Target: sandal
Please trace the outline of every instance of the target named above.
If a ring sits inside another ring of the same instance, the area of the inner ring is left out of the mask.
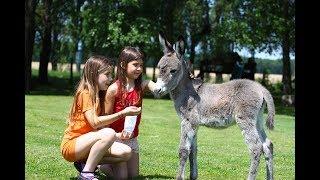
[[[84,168],[85,164],[84,162],[77,161],[73,163],[75,168],[76,168],[78,172],[82,172],[83,168]]]
[[[77,161],[73,163],[75,168],[76,168],[79,173],[82,172],[82,171],[85,166],[85,162],[81,161]],[[95,171],[98,169],[96,166]]]
[[[79,173],[79,174],[77,178],[77,180],[100,180],[95,176],[95,172],[83,172]],[[89,174],[89,173],[93,175],[94,176],[89,176],[89,177],[82,175],[85,174]]]

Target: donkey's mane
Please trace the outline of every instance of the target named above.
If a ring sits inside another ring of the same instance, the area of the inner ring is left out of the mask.
[[[200,78],[195,77],[194,74],[191,73],[191,69],[187,64],[187,60],[186,62],[182,56],[181,59],[183,61],[184,65],[184,69],[188,76],[188,79],[190,79],[194,88],[197,93],[198,91],[204,83],[204,81]]]

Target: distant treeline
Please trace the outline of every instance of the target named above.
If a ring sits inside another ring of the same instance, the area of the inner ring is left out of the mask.
[[[282,69],[283,63],[281,59],[276,60],[264,59],[256,58],[255,60],[257,64],[257,67],[256,72],[259,73],[263,73],[263,71],[265,71],[270,74],[282,74]],[[295,60],[291,60],[290,64],[291,66],[291,74],[294,75],[295,73]],[[154,61],[152,59],[148,59],[146,63],[145,62],[145,66],[150,67],[152,67]],[[195,69],[199,69],[199,59],[195,59],[194,66]],[[246,63],[248,58],[246,57],[242,57],[243,62]]]
[[[257,73],[263,73],[263,71],[265,71],[270,74],[282,74],[282,68],[283,64],[281,59],[277,60],[261,59],[256,58],[258,59],[255,60],[257,64]],[[291,74],[294,75],[295,73],[295,60],[291,60],[291,64],[290,62],[291,68]],[[245,62],[247,61],[245,58]]]
[[[257,67],[256,72],[259,73],[263,73],[263,71],[265,71],[270,74],[282,74],[282,68],[283,64],[281,59],[276,60],[264,59],[256,58],[255,60],[257,64]],[[150,59],[148,59],[144,65],[147,67],[153,67],[154,60]],[[291,68],[291,74],[294,75],[295,73],[295,60],[291,60],[291,64],[290,62]],[[197,60],[196,59],[194,66],[195,69],[199,69],[199,64]],[[248,58],[244,57],[242,57],[244,63],[246,63]],[[39,62],[39,60],[40,59],[36,58],[32,61],[37,62]],[[116,60],[115,56],[113,59]],[[84,63],[83,61],[82,63]]]

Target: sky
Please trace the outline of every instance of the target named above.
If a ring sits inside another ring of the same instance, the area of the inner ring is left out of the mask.
[[[270,55],[267,51],[258,52],[257,50],[254,57],[257,58],[263,59],[276,60],[282,59],[282,53],[280,49],[276,50],[278,51],[274,50]],[[248,48],[243,48],[240,50],[239,50],[236,48],[233,50],[238,53],[240,56],[248,58],[249,57],[251,57],[251,53],[246,49]],[[195,48],[196,53],[200,51],[201,51],[201,49],[200,42]],[[294,54],[290,54],[290,60],[295,59],[295,55]]]
[[[265,52],[259,52],[261,53],[257,52],[255,54],[255,58],[268,59],[273,60],[282,59],[282,52],[280,51],[275,51],[270,55],[269,53]],[[246,49],[242,49],[241,51],[236,50],[236,52],[238,52],[240,56],[249,57],[251,57],[250,51],[249,53]],[[295,59],[295,58],[294,54],[290,54],[290,59]]]

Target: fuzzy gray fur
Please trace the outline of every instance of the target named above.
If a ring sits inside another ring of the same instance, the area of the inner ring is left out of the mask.
[[[182,38],[179,39],[173,48],[161,33],[159,39],[163,49],[164,55],[160,60],[158,64],[160,71],[158,79],[156,83],[157,87],[155,93],[161,96],[169,92],[171,98],[174,102],[174,107],[181,120],[181,132],[179,152],[180,161],[177,179],[184,179],[185,164],[189,156],[190,164],[190,179],[197,179],[198,174],[197,167],[197,149],[196,138],[197,130],[199,125],[216,128],[225,128],[236,122],[242,131],[243,135],[251,156],[251,163],[247,179],[251,180],[256,178],[258,165],[260,160],[260,155],[264,153],[266,161],[267,179],[273,179],[273,145],[267,137],[263,127],[263,115],[265,104],[267,105],[268,113],[266,125],[269,129],[273,129],[275,111],[273,99],[268,90],[260,84],[254,81],[244,79],[234,80],[220,84],[210,84],[204,83],[199,79],[190,78],[188,67],[183,58],[184,46],[184,42]]]

